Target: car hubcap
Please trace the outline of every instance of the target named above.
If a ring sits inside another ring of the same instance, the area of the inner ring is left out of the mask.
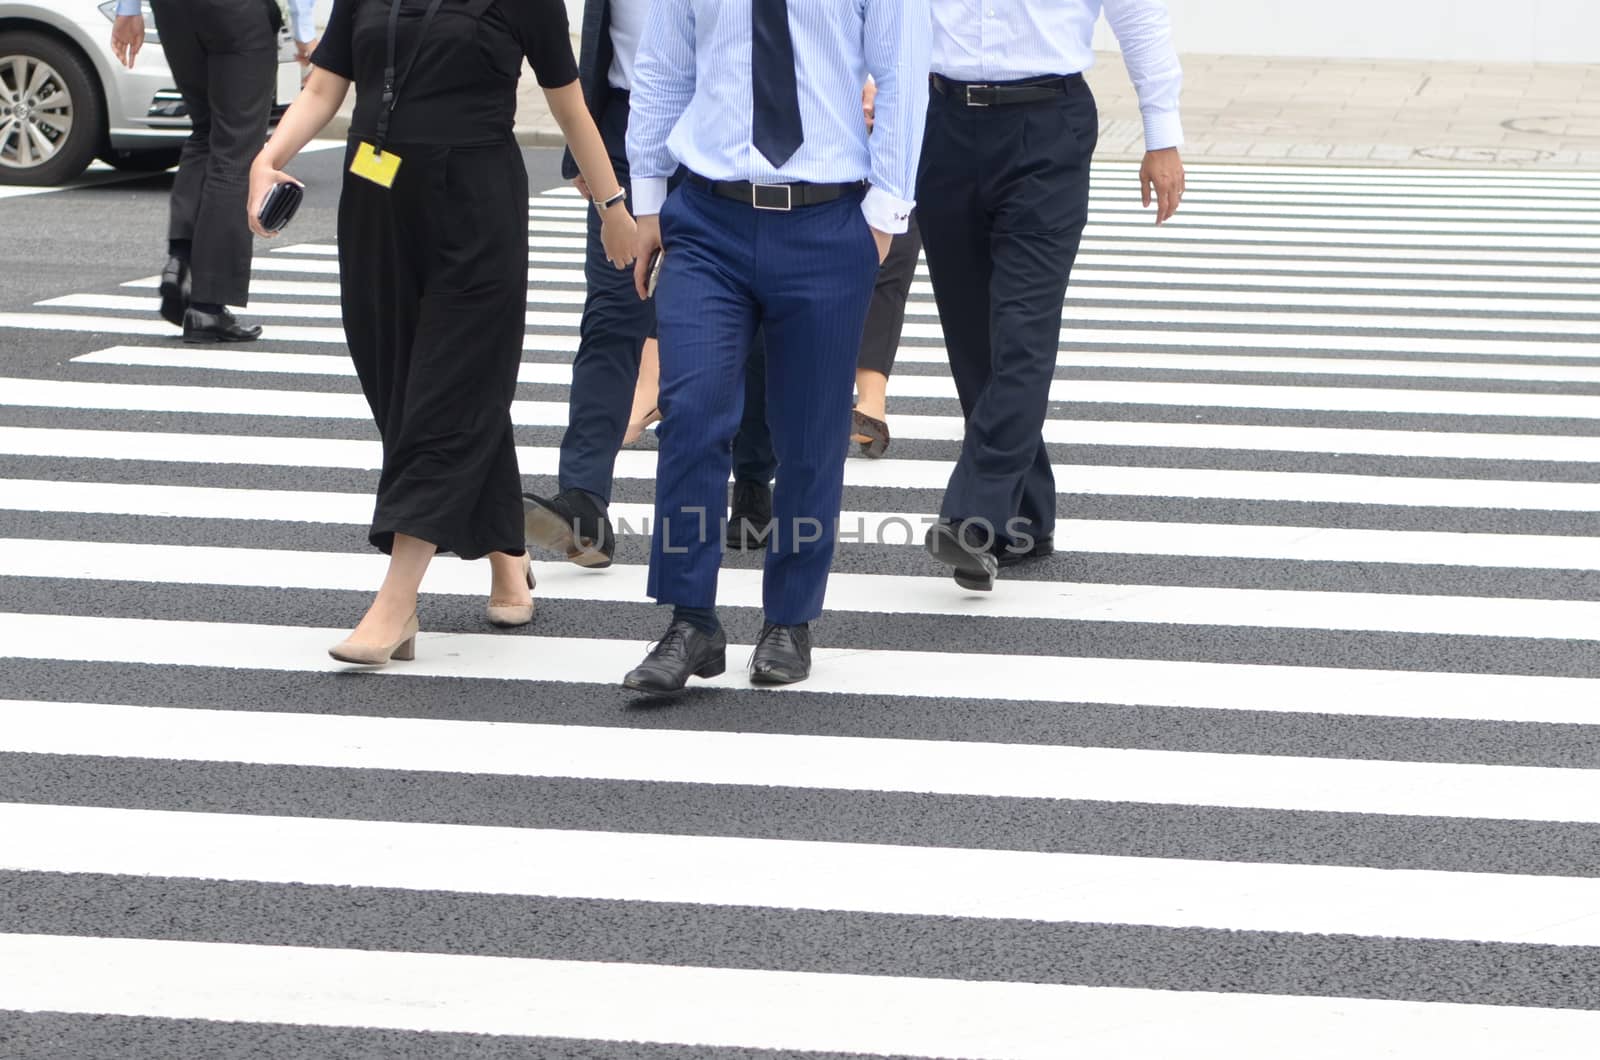
[[[31,169],[44,164],[54,157],[67,142],[73,123],[73,101],[64,79],[52,66],[31,55],[0,56],[0,168]]]

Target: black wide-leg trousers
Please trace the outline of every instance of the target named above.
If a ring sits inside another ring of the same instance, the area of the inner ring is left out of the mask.
[[[993,530],[997,545],[1053,537],[1056,512],[1055,483],[1043,437],[1058,349],[1065,291],[1087,217],[1090,163],[1099,130],[1095,101],[1083,79],[1073,78],[1062,96],[1042,102],[977,108],[932,91],[917,196],[923,242],[953,374],[966,423],[964,443],[940,509],[943,520],[982,520]]]
[[[511,416],[526,324],[528,264],[528,183],[520,147],[509,140],[484,146],[388,145],[402,160],[394,186],[388,190],[346,172],[339,210],[339,255],[345,331],[356,370],[383,441],[383,461],[370,536],[375,548],[389,552],[396,532],[419,538],[466,559],[524,551],[521,487]]]

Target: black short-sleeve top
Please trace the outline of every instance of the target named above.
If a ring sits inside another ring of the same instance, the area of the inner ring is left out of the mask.
[[[541,87],[552,88],[571,84],[578,77],[563,0],[443,0],[423,40],[420,31],[430,0],[396,0],[400,3],[396,55],[401,72],[412,62],[390,122],[390,143],[465,145],[504,141],[512,135],[516,109],[516,88],[526,56]],[[386,64],[388,21],[393,0],[335,0],[330,20],[311,62],[355,83],[356,99],[351,135],[369,139],[376,134]]]

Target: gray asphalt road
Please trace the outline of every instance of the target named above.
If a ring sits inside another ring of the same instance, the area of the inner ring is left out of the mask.
[[[1157,236],[1134,210],[1127,167],[1098,170],[1093,225],[1069,297],[1048,435],[1061,491],[1058,555],[1008,575],[989,599],[960,593],[906,537],[937,503],[960,433],[930,295],[919,285],[891,395],[891,458],[849,463],[845,507],[868,538],[840,546],[814,681],[793,693],[756,692],[733,675],[669,705],[635,699],[615,685],[662,623],[642,592],[646,539],[626,533],[613,571],[586,575],[545,559],[532,631],[494,635],[482,620],[482,566],[440,561],[429,583],[417,660],[376,676],[335,673],[319,652],[361,614],[381,569],[364,545],[375,437],[343,355],[332,245],[340,153],[297,164],[312,192],[289,235],[257,256],[258,349],[198,352],[152,323],[146,280],[161,266],[165,176],[0,200],[0,818],[0,1055],[8,1058],[1046,1056],[1588,1056],[1600,1027],[1600,347],[1600,177],[1196,166],[1182,222]],[[528,348],[516,416],[527,487],[550,489],[581,299],[581,203],[556,193],[534,197]],[[758,557],[726,558],[723,619],[741,645],[758,632]],[[620,459],[617,513],[637,529],[652,499],[653,438]],[[558,186],[555,152],[528,153],[534,189]]]

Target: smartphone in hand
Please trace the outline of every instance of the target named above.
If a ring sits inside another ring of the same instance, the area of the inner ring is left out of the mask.
[[[663,250],[658,247],[651,255],[647,271],[646,290],[647,297],[654,297],[659,278],[663,254]]]

